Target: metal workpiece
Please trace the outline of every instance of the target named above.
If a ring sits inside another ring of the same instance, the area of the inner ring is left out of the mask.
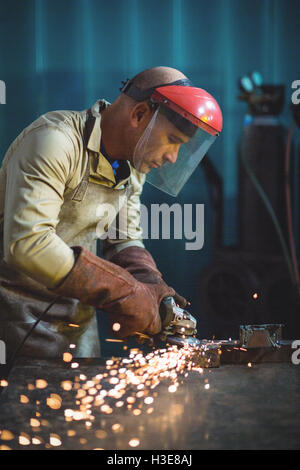
[[[282,332],[283,324],[263,324],[259,325],[244,325],[240,326],[240,344],[245,347],[249,348],[258,347],[280,347],[280,342],[282,339]]]
[[[241,364],[265,362],[291,362],[292,348],[292,341],[282,340],[282,332],[283,324],[271,324],[241,325],[239,332],[239,339],[219,340],[209,340],[196,338],[197,328],[197,320],[186,310],[181,308],[177,305],[172,297],[168,297],[161,303],[160,313],[162,320],[162,331],[159,336],[159,339],[167,344],[190,348],[193,359],[198,366],[207,368],[218,367],[222,364]]]
[[[292,340],[282,340],[282,329],[284,325],[280,324],[263,324],[259,325],[240,325],[239,340],[215,340],[210,342],[205,340],[200,341],[200,346],[218,350],[219,358],[219,365],[226,364],[271,363],[287,362],[292,363],[291,357],[293,352],[292,345]]]

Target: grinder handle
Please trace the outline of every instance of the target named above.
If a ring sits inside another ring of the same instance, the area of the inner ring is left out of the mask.
[[[176,307],[176,305],[175,301],[173,297],[169,296],[169,297],[164,298],[160,305],[160,307],[159,311],[161,319],[162,325],[162,327],[165,327],[169,325],[174,318],[174,307]]]

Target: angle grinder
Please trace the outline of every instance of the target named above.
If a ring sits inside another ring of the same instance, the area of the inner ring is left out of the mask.
[[[197,327],[197,321],[188,311],[177,306],[173,297],[167,297],[162,302],[160,308],[160,314],[162,322],[162,330],[159,335],[161,340],[167,343],[176,345],[180,347],[187,346],[197,347],[201,343],[195,336],[197,332],[196,325]]]

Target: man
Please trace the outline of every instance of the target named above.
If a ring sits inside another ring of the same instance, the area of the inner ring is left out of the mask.
[[[109,314],[112,332],[123,338],[136,333],[158,334],[161,327],[159,308],[161,301],[168,296],[174,296],[178,305],[185,306],[186,301],[164,282],[152,257],[143,245],[140,224],[139,200],[146,174],[152,184],[172,194],[176,195],[221,130],[221,112],[215,100],[203,90],[192,87],[190,82],[180,71],[166,67],[158,67],[142,72],[124,85],[121,95],[110,105],[104,100],[99,101],[88,111],[57,111],[44,114],[23,131],[11,145],[4,159],[0,174],[1,251],[0,256],[0,338],[6,342],[9,357],[48,304],[59,296],[55,303],[27,340],[22,350],[23,355],[41,357],[57,357],[67,350],[70,343],[76,344],[75,357],[100,355],[94,307],[100,308]],[[103,244],[104,259],[96,256],[96,241],[111,225],[113,216],[108,216],[106,225],[101,232],[102,208],[108,205],[113,208],[112,215],[125,207],[130,231],[118,239],[107,238]],[[180,147],[187,147],[187,153],[178,158]]]

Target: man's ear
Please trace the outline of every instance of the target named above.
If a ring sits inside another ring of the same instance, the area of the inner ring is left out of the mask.
[[[148,105],[144,102],[140,102],[135,105],[132,109],[130,115],[130,122],[132,126],[136,128],[146,121],[148,121],[151,114],[151,111]]]

